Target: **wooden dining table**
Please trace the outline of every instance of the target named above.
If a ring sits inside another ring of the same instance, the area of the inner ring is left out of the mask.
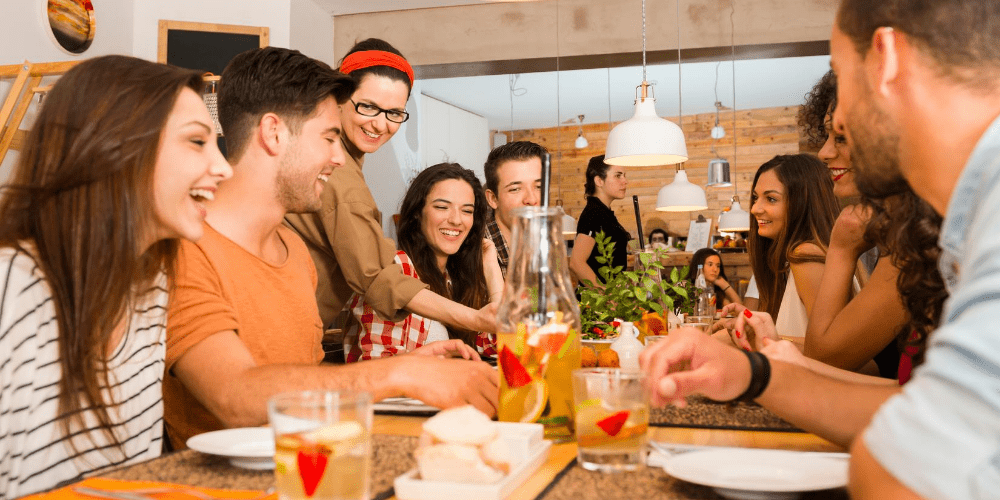
[[[603,481],[634,498],[711,499],[721,498],[708,488],[680,482],[669,477],[660,469],[649,468],[646,473],[627,479],[631,484],[622,484],[622,476],[585,471],[575,463],[577,447],[575,442],[553,444],[545,462],[507,498],[514,499],[553,499],[570,498],[578,500],[617,498],[600,489]],[[204,487],[267,490],[273,485],[273,471],[249,471],[232,467],[223,458],[207,456],[188,450],[166,455],[152,461],[122,468],[102,475],[109,478],[123,480],[150,480]],[[786,432],[672,427],[649,427],[649,440],[678,444],[827,452],[838,452],[844,449],[815,435],[803,432]],[[373,422],[373,439],[376,458],[372,469],[393,460],[408,462],[397,467],[412,467],[412,449],[427,417],[375,414]],[[371,495],[376,500],[395,498],[391,478],[407,469],[401,468],[389,472],[385,470],[373,471],[373,475],[383,474],[380,481],[373,480]],[[805,498],[847,498],[844,489],[826,491]],[[588,486],[575,491],[567,481],[587,479]]]

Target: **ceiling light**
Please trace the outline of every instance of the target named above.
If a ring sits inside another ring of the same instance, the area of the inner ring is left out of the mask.
[[[718,226],[719,231],[729,232],[750,231],[750,214],[744,211],[740,205],[738,196],[733,196],[730,210],[721,213],[719,217]]]
[[[732,185],[730,178],[730,165],[728,161],[722,158],[716,158],[710,160],[708,167],[708,180],[706,186],[723,187],[727,187]]]
[[[585,148],[589,146],[589,142],[583,134],[582,123],[585,115],[580,114],[582,115],[578,115],[579,123],[579,132],[574,144],[576,149],[581,149]]]
[[[688,157],[684,136],[680,126],[657,116],[655,108],[655,98],[652,91],[652,84],[648,83],[646,76],[646,33],[645,0],[642,0],[642,29],[643,81],[637,88],[634,116],[614,127],[608,135],[604,162],[610,165],[629,166],[652,166],[676,164],[686,161]],[[678,15],[678,69],[680,73],[680,49],[679,44],[680,32]],[[677,89],[680,90],[680,80]]]
[[[673,182],[662,187],[658,192],[656,210],[661,211],[692,211],[707,209],[707,202],[704,190],[698,186],[688,181],[687,175],[682,164],[679,164]]]

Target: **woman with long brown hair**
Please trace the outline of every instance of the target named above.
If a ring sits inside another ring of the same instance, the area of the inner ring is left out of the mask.
[[[26,141],[11,183],[5,186],[0,209],[0,443],[0,498],[20,497],[114,465],[145,460],[159,455],[162,445],[162,385],[166,304],[177,238],[199,239],[207,201],[212,199],[217,183],[233,174],[217,147],[213,123],[200,96],[203,84],[199,73],[121,56],[105,56],[80,63],[54,84]]]
[[[404,272],[428,284],[431,291],[470,308],[478,309],[501,298],[503,281],[492,240],[485,238],[486,202],[484,190],[475,173],[454,163],[443,163],[429,167],[416,176],[407,191],[401,204],[398,232],[399,248],[395,261],[401,265]],[[356,294],[348,305],[355,319],[348,331],[345,342],[346,360],[351,362],[406,353],[437,341],[457,339],[487,355],[495,355],[495,338],[491,333],[463,330],[411,313],[399,322],[380,317],[360,294]],[[442,347],[440,351],[464,356],[464,350]]]
[[[762,165],[756,173],[752,187],[751,220],[748,247],[751,264],[760,295],[760,308],[776,318],[777,329],[783,335],[801,338],[804,334],[822,275],[826,251],[829,245],[831,231],[839,211],[838,202],[833,193],[832,181],[824,164],[814,156],[806,154],[778,155]]]

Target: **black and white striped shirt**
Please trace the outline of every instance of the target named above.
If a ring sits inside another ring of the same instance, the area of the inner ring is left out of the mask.
[[[124,463],[143,461],[159,456],[162,447],[163,409],[161,388],[164,368],[167,291],[165,276],[140,301],[128,321],[128,330],[113,355],[104,399],[120,403],[108,410],[123,449],[111,446],[98,428],[93,412],[84,411],[85,430],[75,429],[69,437],[63,432],[58,411],[59,381],[62,376],[55,309],[49,286],[33,257],[21,250],[3,247],[0,251],[0,500],[18,497],[50,488],[60,483]]]

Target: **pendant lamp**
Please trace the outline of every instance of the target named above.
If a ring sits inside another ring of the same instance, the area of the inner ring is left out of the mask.
[[[576,149],[581,149],[585,148],[589,146],[589,142],[583,134],[582,123],[584,115],[580,114],[582,115],[578,115],[579,123],[579,129],[578,136],[575,141],[574,145]]]
[[[660,117],[656,114],[652,83],[648,83],[646,75],[646,35],[645,0],[642,0],[642,63],[643,79],[641,84],[636,87],[635,112],[633,117],[615,126],[608,135],[605,154],[605,163],[610,165],[629,166],[654,166],[676,164],[686,161],[688,157],[684,136],[680,126]],[[678,17],[678,46],[679,44],[679,15]],[[680,81],[678,87],[680,91]]]
[[[707,209],[706,195],[703,189],[689,181],[683,164],[678,164],[676,173],[673,182],[662,187],[658,192],[656,210],[661,211],[693,211]]]
[[[735,178],[733,181],[734,193],[730,210],[720,214],[718,225],[718,230],[728,232],[749,231],[750,227],[750,214],[743,210],[739,202],[738,192]],[[731,25],[732,74],[733,81],[732,85],[733,105],[733,164],[736,164],[737,143],[736,140],[736,94],[735,53],[734,33],[735,29],[733,19],[735,12],[735,0],[732,0]]]
[[[711,131],[712,142],[711,149],[714,158],[708,163],[707,181],[706,186],[725,187],[732,185],[730,174],[730,163],[725,159],[720,157],[714,148],[717,140],[725,136],[725,131],[719,124],[719,112],[722,106],[717,95],[718,71],[718,66],[717,64],[716,77],[716,100],[715,104],[716,110],[715,124]]]
[[[707,208],[707,199],[703,189],[689,181],[682,162],[677,164],[677,168],[674,180],[669,184],[662,187],[658,192],[656,209],[660,211],[669,211],[673,212],[703,210]],[[680,101],[681,64],[681,53],[679,1],[676,2],[677,14],[678,68],[679,96]],[[682,107],[679,107],[679,122],[683,119]]]

